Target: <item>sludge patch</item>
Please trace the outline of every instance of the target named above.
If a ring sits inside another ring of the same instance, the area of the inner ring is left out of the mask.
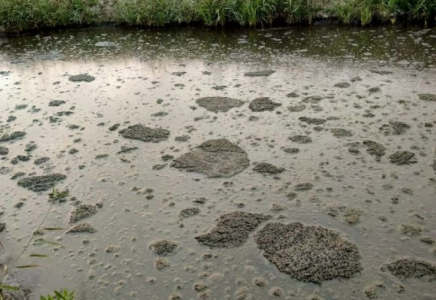
[[[385,265],[380,269],[383,271],[389,271],[393,275],[400,278],[405,279],[414,278],[425,279],[431,281],[436,280],[436,266],[425,261],[412,258],[407,258],[394,261]]]
[[[392,163],[398,165],[407,165],[415,163],[417,163],[417,161],[415,157],[415,153],[414,153],[407,151],[397,151],[389,156],[391,164]]]
[[[197,105],[209,111],[217,113],[220,112],[226,112],[233,108],[242,106],[245,103],[241,100],[227,97],[204,97],[196,100]]]
[[[383,124],[380,128],[380,132],[381,132],[385,135],[399,135],[404,134],[409,128],[410,130],[410,125],[400,121],[390,121],[389,124]]]
[[[251,77],[266,77],[271,75],[275,73],[277,71],[273,70],[265,70],[263,71],[258,71],[248,72],[244,73],[244,76]]]
[[[348,241],[343,238],[336,232],[320,226],[306,226],[300,223],[283,224],[281,223],[269,223],[254,236],[259,249],[264,250],[264,257],[277,266],[280,271],[289,275],[293,278],[305,282],[320,283],[324,281],[343,278],[346,279],[350,278],[362,270],[359,252],[357,246]]]
[[[240,246],[246,242],[250,233],[254,231],[260,223],[269,219],[269,215],[240,212],[233,212],[220,216],[218,223],[209,233],[201,235],[195,237],[199,243],[209,246],[212,248],[227,248]]]
[[[418,94],[419,99],[422,100],[427,101],[436,102],[436,94]]]
[[[74,211],[72,211],[70,217],[69,222],[70,224],[75,223],[81,220],[89,217],[97,213],[97,207],[96,205],[86,204],[80,204],[80,205],[76,207]]]
[[[260,173],[269,174],[277,174],[282,172],[286,169],[282,168],[279,168],[269,163],[258,163],[253,169],[253,171]]]
[[[166,140],[170,137],[170,131],[160,128],[153,128],[147,127],[141,124],[137,124],[128,127],[118,132],[125,138],[140,140],[144,142],[151,142],[155,143]]]
[[[249,105],[250,111],[251,109],[254,113],[255,112],[272,111],[277,107],[281,106],[282,104],[274,102],[268,97],[261,97],[253,100]]]
[[[175,159],[171,165],[171,167],[182,169],[192,172],[197,172],[205,174],[210,178],[219,177],[230,177],[243,171],[249,164],[249,160],[246,152],[236,145],[225,139],[218,139],[216,140],[209,140],[203,143],[199,146],[191,151]]]
[[[33,176],[25,178],[22,179],[17,182],[18,186],[20,186],[26,188],[31,191],[37,192],[46,191],[52,188],[58,182],[63,180],[68,176],[61,174],[56,174],[58,173],[54,174],[38,176]]]
[[[178,249],[178,244],[175,242],[167,240],[158,240],[153,242],[149,245],[149,249],[155,254],[161,256],[167,256],[172,255],[176,253]]]

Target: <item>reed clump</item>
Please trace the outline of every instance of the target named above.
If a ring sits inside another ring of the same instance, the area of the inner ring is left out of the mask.
[[[97,25],[103,22],[115,23],[119,25],[155,27],[183,24],[194,24],[204,26],[222,26],[229,25],[252,26],[271,26],[275,23],[284,24],[311,24],[315,19],[328,18],[334,18],[346,24],[367,25],[373,23],[394,23],[399,20],[412,21],[418,21],[426,24],[435,22],[436,12],[436,0],[106,0],[0,0],[0,22],[1,30],[7,32],[20,32],[34,29],[70,26],[80,26]],[[111,4],[109,10],[107,1]]]

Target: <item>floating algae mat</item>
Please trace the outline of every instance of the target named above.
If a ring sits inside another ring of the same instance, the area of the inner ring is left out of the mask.
[[[192,29],[143,31],[109,28],[48,32],[0,40],[0,220],[1,262],[9,267],[6,285],[20,287],[13,299],[36,299],[63,288],[75,291],[76,299],[209,299],[213,300],[274,299],[391,299],[408,300],[435,299],[436,265],[436,209],[434,198],[436,187],[436,29],[391,27],[357,28],[324,27],[223,31]]]

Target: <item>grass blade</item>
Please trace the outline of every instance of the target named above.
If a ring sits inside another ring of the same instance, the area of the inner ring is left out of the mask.
[[[21,269],[26,268],[32,268],[39,267],[39,265],[24,265],[20,266],[15,267]]]
[[[59,298],[57,299],[62,300],[60,299],[65,300],[65,297],[63,295],[56,291],[54,291],[55,295]]]
[[[41,254],[30,254],[30,257],[44,258],[48,258],[49,256]]]
[[[20,287],[6,285],[2,285],[1,288],[2,289],[15,291],[19,291],[20,289]]]
[[[46,244],[54,246],[58,246],[63,247],[63,245],[56,242],[46,240],[42,239],[38,239],[34,241],[34,245],[39,245]]]

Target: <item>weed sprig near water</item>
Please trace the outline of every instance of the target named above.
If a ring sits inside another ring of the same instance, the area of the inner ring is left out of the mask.
[[[282,24],[311,23],[314,19],[327,18],[336,18],[346,24],[358,24],[365,25],[375,22],[395,23],[399,18],[411,21],[423,21],[427,24],[435,21],[436,13],[436,0],[110,0],[111,5],[104,4],[98,0],[0,0],[0,25],[3,31],[10,32],[20,32],[33,29],[69,26],[97,25],[102,22],[112,22],[120,25],[158,27],[172,25],[193,23],[208,26],[222,26],[232,24],[236,24],[244,26],[269,26],[276,22]]]

